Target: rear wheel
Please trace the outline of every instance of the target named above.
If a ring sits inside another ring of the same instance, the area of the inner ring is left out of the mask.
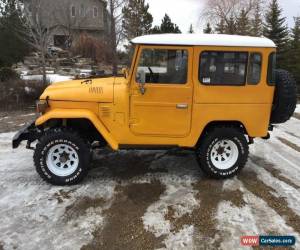
[[[37,171],[42,178],[48,182],[55,185],[72,185],[78,183],[87,175],[90,156],[90,151],[88,145],[74,131],[57,129],[48,131],[40,140],[36,147],[34,155],[34,160]]]
[[[211,177],[219,179],[224,178],[228,178],[233,176],[237,174],[245,165],[247,161],[248,155],[248,143],[243,133],[236,128],[226,127],[216,127],[207,132],[203,138],[196,152],[197,159],[200,166],[204,173]]]

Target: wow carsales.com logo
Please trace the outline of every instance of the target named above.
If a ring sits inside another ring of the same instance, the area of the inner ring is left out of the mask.
[[[295,245],[296,241],[295,237],[293,236],[242,236],[241,239],[241,245],[244,246],[287,246],[291,246]]]

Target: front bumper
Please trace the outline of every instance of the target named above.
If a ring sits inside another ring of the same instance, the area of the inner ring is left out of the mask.
[[[30,144],[41,137],[42,132],[36,127],[34,122],[30,123],[32,124],[27,125],[23,128],[13,137],[12,144],[13,149],[18,148],[21,142],[23,141],[27,141],[27,148],[30,148]]]

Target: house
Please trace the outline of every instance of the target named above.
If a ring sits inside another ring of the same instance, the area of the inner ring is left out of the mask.
[[[67,48],[75,41],[79,38],[80,34],[84,33],[99,39],[103,39],[108,31],[108,15],[105,0],[29,0],[25,0],[24,4],[33,17],[33,12],[38,12],[42,20],[44,27],[53,29],[53,35],[52,33],[50,44],[59,47]]]

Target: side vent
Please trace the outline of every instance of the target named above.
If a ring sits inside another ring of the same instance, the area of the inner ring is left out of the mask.
[[[102,106],[101,108],[100,106],[100,111],[101,117],[106,117],[107,118],[111,116],[111,108],[106,106]]]

